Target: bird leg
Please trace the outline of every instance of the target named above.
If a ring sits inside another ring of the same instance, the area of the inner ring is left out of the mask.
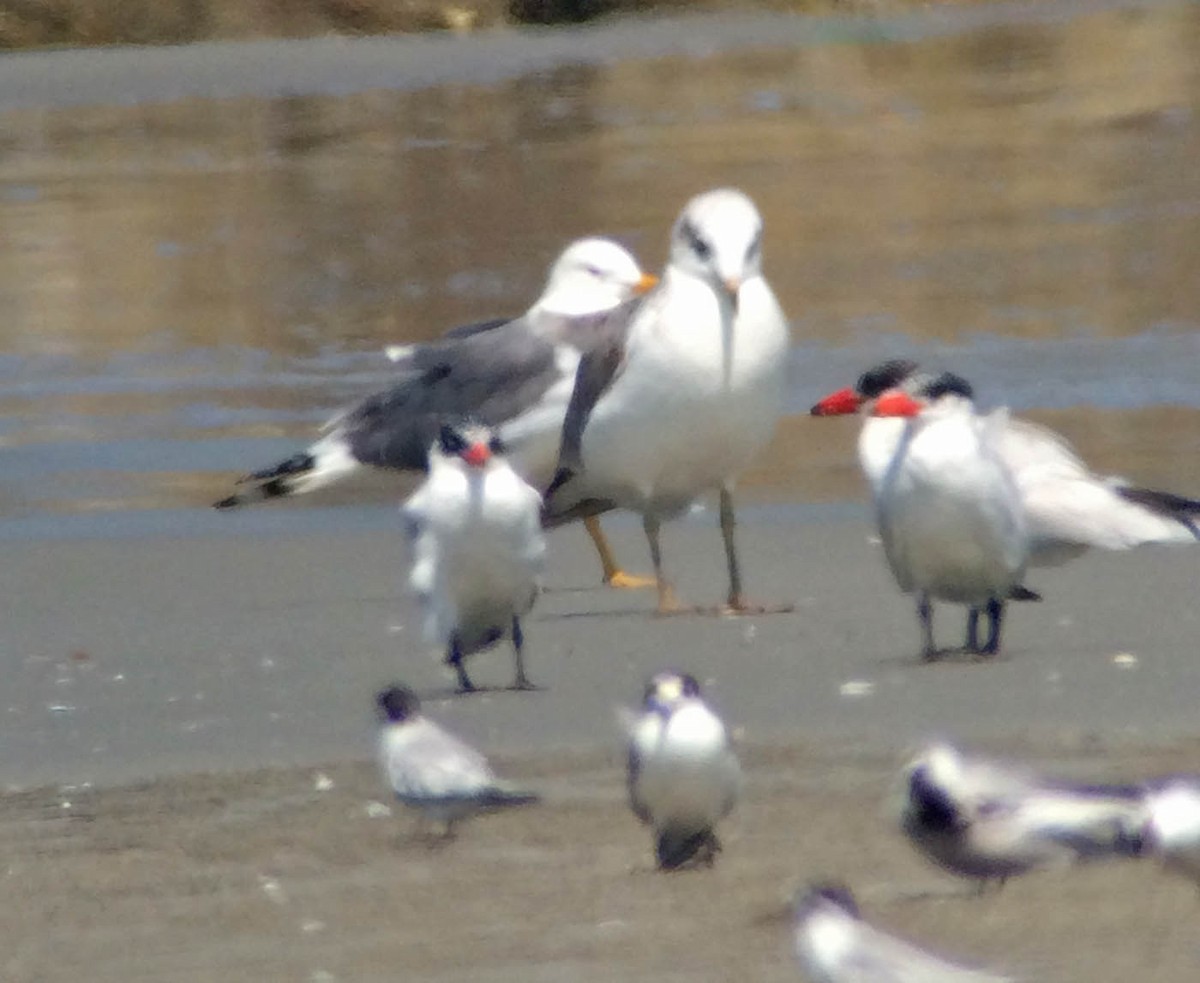
[[[998,652],[1000,643],[1001,627],[1004,611],[1004,602],[992,597],[987,603],[986,609],[989,621],[989,630],[987,640],[979,652],[984,655],[994,655]]]
[[[518,617],[514,616],[512,620],[512,639],[515,655],[516,676],[512,688],[518,690],[532,690],[538,688],[530,682],[525,672],[523,657],[523,632]]]
[[[584,518],[584,524],[598,554],[603,569],[603,583],[610,587],[620,589],[635,589],[655,586],[654,578],[629,574],[623,570],[617,562],[610,545],[602,529],[598,517],[593,515]]]
[[[729,580],[729,588],[727,607],[732,611],[741,611],[745,609],[745,603],[742,593],[741,576],[735,541],[735,516],[731,490],[723,487],[720,492],[719,507],[719,520],[726,557]]]
[[[454,634],[450,639],[449,650],[445,662],[454,668],[458,677],[458,693],[464,693],[474,692],[475,688],[464,668],[461,647],[458,635]]]
[[[679,612],[680,606],[673,587],[664,576],[659,539],[660,520],[649,512],[643,516],[643,527],[649,546],[651,558],[658,594],[658,602],[657,613],[661,615]]]
[[[972,653],[976,653],[980,652],[978,638],[978,626],[980,614],[980,609],[976,606],[971,606],[968,611],[966,640],[964,648],[966,652]]]
[[[739,561],[735,541],[735,514],[732,491],[728,488],[723,487],[720,492],[719,505],[719,515],[721,532],[726,556],[729,581],[729,591],[725,605],[716,609],[716,613],[727,616],[775,613],[787,613],[794,610],[794,605],[780,605],[769,608],[762,605],[748,603],[743,595]]]
[[[923,635],[922,659],[926,661],[934,661],[940,654],[934,642],[933,628],[932,604],[928,593],[922,592],[918,595],[917,612]]]

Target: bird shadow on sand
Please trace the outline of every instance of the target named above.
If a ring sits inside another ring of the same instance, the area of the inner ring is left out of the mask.
[[[535,684],[529,687],[476,685],[472,690],[464,690],[450,686],[427,690],[418,694],[419,698],[424,702],[433,702],[463,699],[468,699],[475,696],[505,694],[519,694],[535,695],[549,691],[548,687]]]
[[[539,615],[536,620],[541,622],[564,621],[570,621],[584,619],[594,619],[640,617],[655,617],[655,612],[653,608],[622,608],[618,609],[585,610],[561,612]]]
[[[992,664],[1007,664],[1014,660],[1010,653],[984,654],[960,647],[940,649],[932,656],[927,656],[919,652],[907,652],[884,655],[877,660],[879,665],[934,669],[940,666],[949,666],[968,667]]]

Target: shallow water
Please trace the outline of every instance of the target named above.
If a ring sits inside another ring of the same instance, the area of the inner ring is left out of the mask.
[[[0,139],[0,442],[0,526],[7,537],[226,531],[228,518],[206,512],[234,475],[294,451],[335,408],[388,380],[383,344],[435,335],[453,324],[523,309],[557,250],[573,236],[603,231],[628,242],[651,268],[662,262],[669,225],[686,196],[715,184],[739,184],[757,199],[767,219],[766,269],[794,325],[794,412],[883,357],[901,354],[952,367],[976,381],[985,401],[1036,411],[1068,433],[1096,465],[1183,492],[1200,490],[1200,233],[1200,5],[1051,3],[936,10],[878,21],[747,16],[635,22],[542,32],[42,54],[5,58]],[[797,417],[785,422],[777,450],[749,477],[750,498],[784,504],[852,500],[860,494],[850,455],[852,426]],[[312,510],[260,509],[236,521],[237,534],[386,521],[387,511],[323,506]]]

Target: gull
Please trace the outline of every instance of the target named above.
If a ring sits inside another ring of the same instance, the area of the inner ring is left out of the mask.
[[[1081,861],[1137,855],[1141,848],[1137,831],[1144,824],[1146,812],[1141,789],[1136,786],[1080,784],[1047,779],[1025,770],[964,752],[945,742],[934,742],[912,759],[903,770],[901,827],[913,845],[929,859],[950,872],[980,881],[980,886],[1039,868],[1062,866]]]
[[[866,454],[878,479],[874,489],[876,514],[885,554],[896,582],[903,592],[915,594],[923,638],[922,657],[929,661],[941,654],[933,642],[932,603],[935,599],[969,606],[967,650],[987,655],[998,653],[1005,600],[1010,598],[1032,600],[1038,597],[1020,584],[1030,552],[1025,515],[1014,478],[996,448],[1008,415],[1003,409],[981,417],[975,410],[968,383],[947,372],[914,395],[898,387],[883,392],[872,404],[873,416],[898,420],[885,434],[882,427],[869,429]],[[977,643],[978,610],[986,610],[990,627],[985,643]],[[886,457],[873,442],[881,436],[891,457]]]
[[[960,966],[886,933],[866,923],[851,892],[841,884],[817,885],[797,897],[794,947],[797,958],[813,983],[1006,983],[1010,978]]]
[[[631,806],[638,819],[654,828],[656,859],[660,869],[673,870],[695,859],[711,865],[721,847],[714,831],[715,824],[731,812],[737,800],[741,778],[740,767],[724,723],[704,702],[697,679],[685,673],[669,670],[655,674],[646,686],[641,714],[627,712],[623,719],[628,735],[627,783]]]
[[[541,495],[518,476],[503,456],[504,446],[493,430],[473,424],[457,426],[445,423],[429,452],[429,475],[402,507],[401,513],[411,545],[412,561],[409,585],[424,610],[426,639],[447,647],[446,663],[456,671],[460,693],[475,690],[462,660],[508,636],[515,651],[515,689],[533,688],[524,671],[521,617],[530,611],[538,592],[546,547],[540,524]]]
[[[368,471],[421,473],[427,469],[427,451],[443,421],[470,418],[499,429],[517,472],[536,488],[544,489],[555,473],[562,427],[581,354],[606,340],[595,324],[597,316],[652,288],[658,278],[642,272],[632,254],[611,240],[592,237],[570,243],[552,266],[544,291],[524,315],[459,327],[430,343],[391,347],[386,351],[397,367],[398,378],[387,388],[366,397],[326,422],[323,436],[299,453],[239,479],[244,488],[214,504],[222,510],[259,501],[308,493]],[[595,518],[588,519],[588,528],[601,559],[606,582],[616,586],[641,586],[643,580],[621,572]]]
[[[1102,476],[1091,471],[1062,436],[1043,426],[1010,416],[1001,430],[997,450],[1014,476],[1025,512],[1030,540],[1030,566],[1058,566],[1090,549],[1121,550],[1156,543],[1196,543],[1200,538],[1200,501],[1167,492],[1137,486],[1118,476]],[[831,393],[812,408],[813,415],[826,416],[853,413],[890,388],[900,387],[917,394],[937,378],[921,372],[915,361],[893,360],[874,367],[860,377],[855,387]],[[860,465],[873,489],[877,487],[891,457],[889,447],[898,442],[904,429],[901,423],[867,417],[858,444]]]
[[[418,812],[423,822],[442,822],[444,837],[452,836],[455,822],[481,812],[536,803],[540,797],[534,793],[519,789],[497,778],[483,755],[423,715],[417,695],[406,687],[395,685],[382,690],[375,699],[381,723],[378,741],[379,763],[384,777],[400,802]]]
[[[697,496],[716,489],[729,583],[726,611],[739,614],[751,610],[744,597],[735,542],[733,493],[737,477],[769,442],[782,409],[789,338],[787,322],[762,272],[762,220],[751,198],[734,189],[714,189],[688,201],[672,230],[669,260],[658,286],[640,301],[608,315],[610,345],[592,350],[582,359],[563,430],[559,470],[545,497],[548,524],[623,507],[641,513],[658,587],[658,610],[664,612],[679,609],[673,588],[664,571],[659,540],[661,522],[684,512]]]
[[[1200,887],[1200,778],[1193,776],[1175,776],[1150,783],[1145,789],[1145,805],[1148,816],[1144,830],[1144,852],[1160,860],[1166,868],[1191,879]]]

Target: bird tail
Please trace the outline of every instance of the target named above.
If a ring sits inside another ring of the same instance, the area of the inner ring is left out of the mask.
[[[1177,521],[1187,529],[1196,539],[1200,539],[1200,501],[1166,492],[1130,486],[1120,486],[1115,489],[1117,495],[1154,513]]]
[[[344,440],[334,433],[306,449],[274,465],[243,476],[237,483],[242,487],[234,494],[214,503],[214,508],[224,510],[269,499],[306,493],[336,482],[359,467],[359,462],[354,458]]]
[[[1028,602],[1039,602],[1043,600],[1042,596],[1036,592],[1022,585],[1014,585],[1007,596],[1008,600]]]
[[[540,794],[527,789],[520,788],[504,783],[497,783],[488,789],[483,798],[483,807],[487,809],[501,809],[536,804],[542,800]]]
[[[697,832],[693,830],[685,832],[669,828],[659,832],[656,843],[656,857],[659,868],[665,870],[676,870],[706,851],[709,862],[721,847],[711,828]]]

